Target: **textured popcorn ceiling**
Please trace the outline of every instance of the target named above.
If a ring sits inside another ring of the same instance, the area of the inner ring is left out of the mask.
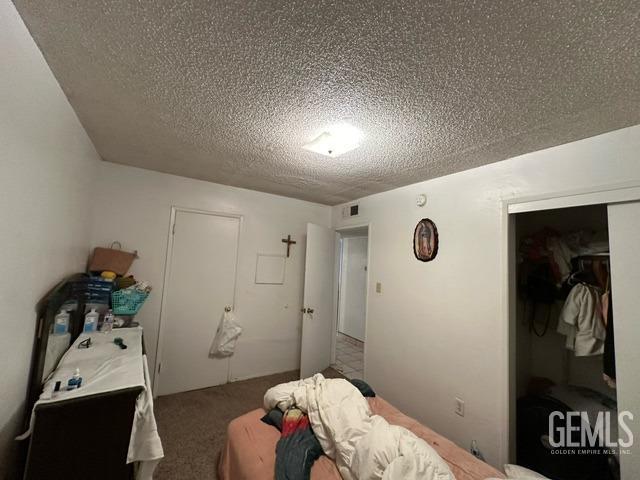
[[[627,126],[640,122],[640,4],[639,0],[465,1],[272,1],[14,0],[17,7],[104,160],[331,204]],[[366,134],[362,147],[337,158],[324,157],[301,149],[328,124],[347,120]]]

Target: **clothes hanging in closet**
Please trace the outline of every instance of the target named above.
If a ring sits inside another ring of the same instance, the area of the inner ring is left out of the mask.
[[[600,293],[596,287],[581,283],[574,286],[567,297],[559,318],[557,332],[567,337],[566,348],[574,351],[576,356],[590,356],[603,354],[606,335],[606,329],[602,319],[600,304]]]

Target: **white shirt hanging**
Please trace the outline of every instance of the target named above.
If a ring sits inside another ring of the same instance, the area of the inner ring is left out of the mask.
[[[606,330],[601,316],[600,295],[596,288],[585,284],[577,284],[570,292],[561,311],[557,328],[558,334],[567,335],[566,348],[574,351],[576,356],[590,356],[602,354],[604,350],[604,341],[606,337]]]

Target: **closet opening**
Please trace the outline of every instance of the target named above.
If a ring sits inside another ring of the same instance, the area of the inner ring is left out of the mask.
[[[511,419],[515,442],[515,462],[556,480],[619,480],[619,451],[607,444],[608,439],[618,440],[618,424],[613,317],[607,204],[515,213],[515,286],[515,307],[511,319],[515,363],[512,393],[515,412]],[[588,441],[589,434],[598,440]]]
[[[348,229],[338,231],[337,265],[338,263],[337,284],[337,317],[332,367],[350,379],[357,378],[364,379],[364,356],[366,321],[366,305],[368,285],[368,226]]]

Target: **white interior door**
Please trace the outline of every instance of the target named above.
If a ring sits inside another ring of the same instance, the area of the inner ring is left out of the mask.
[[[616,365],[618,412],[631,412],[634,416],[631,422],[628,417],[625,422],[636,436],[633,443],[629,449],[631,454],[620,455],[622,479],[636,479],[640,470],[640,440],[638,436],[640,420],[640,378],[636,372],[640,363],[640,312],[640,257],[638,253],[638,241],[640,237],[640,201],[608,205],[608,212],[613,309]],[[627,435],[622,434],[623,441]]]
[[[175,217],[172,252],[169,265],[169,277],[165,289],[166,298],[163,313],[161,361],[159,372],[158,396],[208,387],[225,383],[228,379],[229,358],[210,358],[209,351],[225,306],[233,306],[236,277],[236,269],[240,218],[185,211],[177,211]]]
[[[306,378],[329,367],[331,359],[331,346],[333,330],[333,295],[335,258],[334,254],[335,240],[335,233],[332,229],[309,223],[307,227],[307,236],[302,330],[301,353],[301,378]]]

